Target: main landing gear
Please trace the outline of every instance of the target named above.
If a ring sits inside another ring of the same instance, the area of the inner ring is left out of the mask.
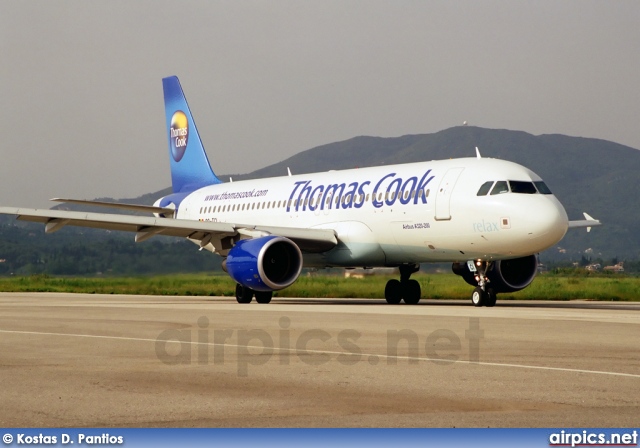
[[[479,307],[485,306],[492,307],[496,304],[497,295],[494,289],[489,286],[490,281],[486,275],[487,270],[490,267],[489,262],[483,261],[477,261],[474,263],[470,262],[469,268],[472,264],[475,267],[474,278],[478,282],[478,286],[473,291],[471,299],[474,306]]]
[[[421,288],[418,281],[410,279],[411,274],[417,272],[419,269],[419,265],[415,264],[408,264],[399,266],[400,274],[400,280],[392,279],[387,282],[385,289],[385,295],[386,301],[390,304],[399,304],[403,299],[406,304],[416,304],[419,302],[421,295]]]
[[[273,291],[255,291],[249,288],[239,284],[236,284],[236,298],[238,303],[250,303],[255,295],[256,303],[261,303],[266,304],[270,303],[273,295]]]

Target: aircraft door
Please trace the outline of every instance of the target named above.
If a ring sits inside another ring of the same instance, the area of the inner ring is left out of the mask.
[[[450,205],[451,194],[460,175],[464,168],[450,168],[445,174],[441,181],[435,196],[435,220],[451,220]]]

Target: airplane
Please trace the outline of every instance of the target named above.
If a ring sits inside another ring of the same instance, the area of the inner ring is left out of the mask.
[[[418,304],[422,294],[420,284],[410,276],[419,270],[420,263],[451,262],[453,271],[474,288],[470,299],[475,306],[495,306],[498,293],[519,291],[531,284],[537,274],[538,253],[557,244],[570,228],[586,227],[588,231],[601,222],[584,213],[585,220],[570,221],[562,205],[539,176],[527,168],[509,161],[482,157],[476,147],[476,157],[402,164],[294,175],[290,172],[280,177],[222,183],[212,169],[178,78],[174,76],[163,79],[163,86],[172,188],[172,193],[157,200],[153,206],[58,198],[52,201],[112,207],[153,214],[148,216],[0,207],[0,214],[16,215],[19,220],[43,223],[48,234],[67,225],[134,232],[136,243],[158,235],[187,238],[201,248],[223,256],[223,268],[236,283],[237,303],[270,303],[274,292],[288,287],[296,281],[303,267],[398,267],[400,278],[387,281],[384,294],[388,304]]]

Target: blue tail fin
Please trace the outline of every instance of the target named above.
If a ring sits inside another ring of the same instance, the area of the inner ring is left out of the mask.
[[[208,185],[221,183],[212,170],[185,97],[177,76],[163,78],[163,84],[167,130],[169,143],[169,150],[173,193],[188,193]]]

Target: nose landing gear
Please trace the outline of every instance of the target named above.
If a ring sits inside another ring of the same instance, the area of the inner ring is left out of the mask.
[[[497,296],[493,288],[489,287],[490,279],[485,275],[490,266],[490,262],[482,261],[477,261],[475,262],[469,262],[468,266],[474,273],[474,277],[478,284],[472,293],[471,300],[474,306],[479,307],[485,306],[492,307],[496,304]],[[472,270],[472,265],[474,269]]]
[[[416,304],[419,302],[421,295],[421,288],[418,281],[410,279],[411,274],[417,272],[419,269],[419,265],[415,264],[408,264],[399,266],[400,274],[400,280],[392,279],[387,282],[385,289],[385,295],[386,301],[390,304],[399,304],[403,299],[406,304]]]

